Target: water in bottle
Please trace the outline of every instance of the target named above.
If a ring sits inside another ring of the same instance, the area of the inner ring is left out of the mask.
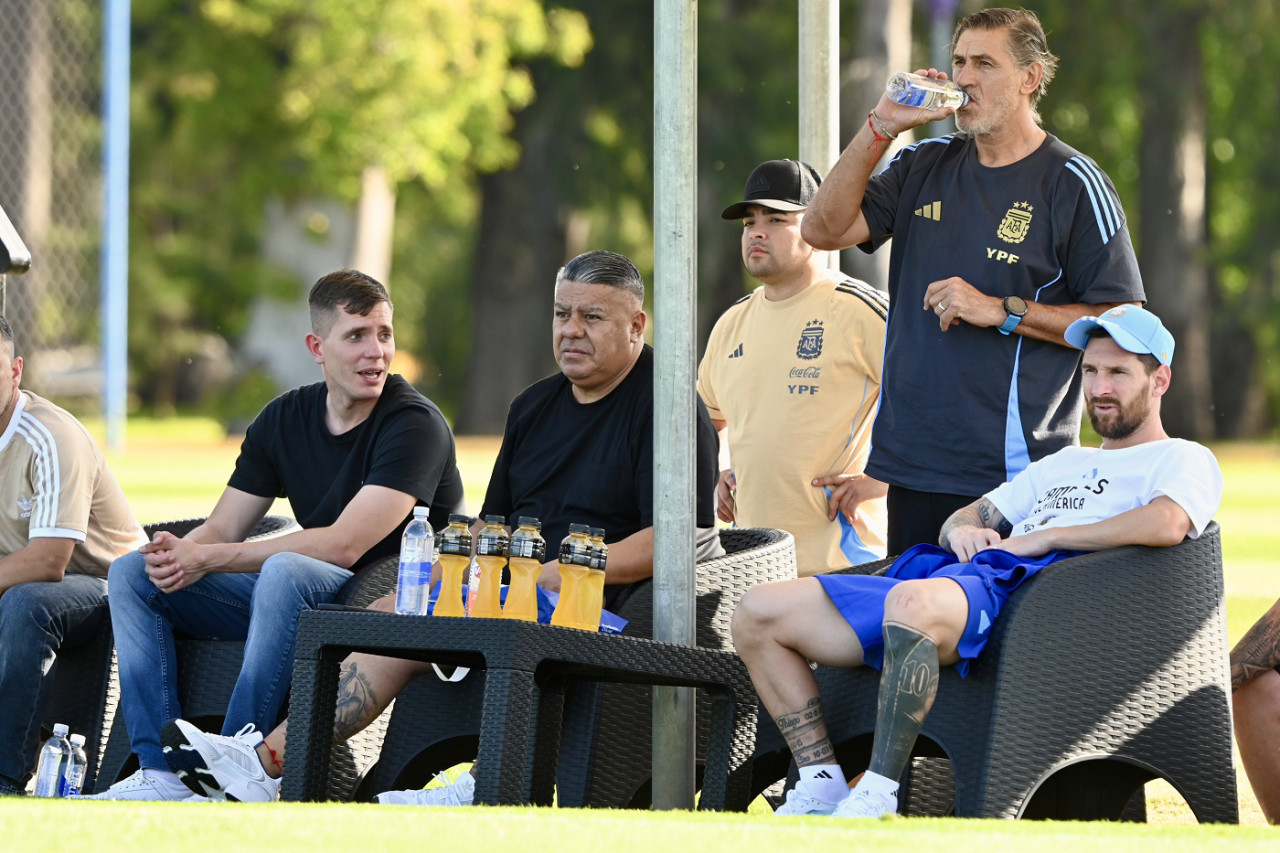
[[[509,538],[505,526],[505,517],[498,515],[487,515],[484,520],[486,525],[480,532],[477,538],[476,557],[477,571],[472,574],[469,588],[470,596],[468,615],[472,617],[497,618],[501,616],[500,589],[503,569],[507,566]]]
[[[890,100],[902,105],[919,107],[928,111],[948,107],[961,108],[969,102],[969,95],[953,82],[906,72],[900,72],[893,75],[887,82],[886,91]]]
[[[546,558],[546,543],[540,533],[540,520],[532,517],[519,517],[517,530],[511,536],[509,548],[509,569],[511,577],[507,597],[502,610],[503,617],[536,622],[538,613],[537,598],[537,582]]]
[[[604,540],[605,531],[601,528],[591,527],[588,536],[592,548],[591,552],[590,571],[585,580],[585,590],[582,603],[583,623],[591,630],[598,630],[603,608],[603,591],[606,574],[605,570],[608,556],[608,547]]]
[[[61,796],[67,766],[70,760],[71,747],[67,738],[68,726],[58,722],[53,729],[53,734],[41,748],[39,755],[34,793],[36,797],[53,798]]]
[[[69,741],[71,749],[64,777],[61,797],[80,796],[88,766],[87,754],[84,748],[85,742],[85,736],[81,734],[71,734]]]
[[[430,577],[434,550],[434,539],[429,520],[429,507],[415,506],[413,517],[406,526],[402,539],[395,604],[395,613],[414,615],[426,615],[428,606]]]
[[[592,546],[588,536],[589,526],[582,524],[570,524],[569,533],[561,543],[559,554],[559,571],[561,582],[560,597],[551,620],[551,625],[579,628],[586,630],[598,630],[598,624],[593,626],[584,618],[583,602],[587,597],[586,580],[591,571]]]
[[[441,589],[433,612],[437,616],[466,616],[462,596],[463,578],[471,561],[472,537],[468,524],[470,518],[464,514],[450,514],[448,527],[440,534]]]

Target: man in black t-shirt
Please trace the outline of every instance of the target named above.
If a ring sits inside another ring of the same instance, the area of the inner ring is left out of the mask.
[[[511,403],[502,443],[486,493],[482,514],[500,514],[513,521],[522,515],[542,519],[549,557],[539,584],[552,591],[560,589],[555,552],[573,522],[604,528],[610,551],[606,573],[607,602],[625,585],[652,577],[653,537],[653,350],[644,343],[643,280],[631,260],[614,253],[594,250],[574,258],[557,275],[553,319],[553,345],[560,372],[531,385]],[[703,403],[697,401],[697,495],[698,559],[706,559],[718,545],[713,509],[719,441]]]
[[[246,640],[243,665],[225,718],[224,733],[276,725],[290,684],[297,620],[301,611],[331,601],[356,568],[398,552],[398,534],[416,505],[430,505],[433,524],[440,526],[464,498],[451,431],[437,407],[388,369],[395,352],[391,303],[384,286],[360,272],[343,270],[321,277],[310,293],[311,328],[305,342],[325,381],[288,392],[270,403],[249,427],[228,486],[206,521],[182,539],[162,531],[138,551],[116,560],[109,573],[108,595],[119,660],[122,710],[141,770],[97,796],[106,799],[161,800],[187,799],[191,794],[167,764],[161,745],[161,726],[179,714],[174,630],[193,636]],[[302,530],[269,540],[243,542],[278,497],[287,497]]]
[[[513,400],[482,513],[503,515],[514,524],[521,515],[540,518],[550,558],[538,583],[547,589],[560,588],[554,552],[572,522],[605,527],[609,551],[606,573],[606,602],[625,586],[652,576],[653,352],[644,342],[643,280],[631,260],[611,252],[596,251],[580,255],[559,271],[556,282],[553,321],[553,343],[560,372],[532,385]],[[206,735],[179,719],[170,730],[178,739],[180,752],[199,756],[199,772],[182,775],[196,794],[242,801],[275,800],[283,767],[286,725],[282,724],[264,738],[256,733],[234,737]],[[430,672],[430,663],[354,653],[341,665],[334,740],[345,740],[372,722],[414,677]],[[698,560],[722,555],[715,526],[714,493],[717,477],[718,438],[703,404],[697,403],[697,492]],[[391,804],[470,805],[475,777],[464,772],[454,784],[427,790],[386,792],[377,801]],[[391,609],[391,598],[374,603],[373,609]]]

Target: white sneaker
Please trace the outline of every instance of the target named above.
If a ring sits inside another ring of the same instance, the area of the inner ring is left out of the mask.
[[[785,802],[774,811],[774,816],[831,815],[836,808],[837,804],[814,797],[803,791],[797,786],[788,792]]]
[[[853,818],[876,819],[889,814],[896,814],[898,803],[896,790],[891,793],[875,791],[859,786],[837,805],[833,813],[834,818]]]
[[[113,784],[106,790],[93,795],[76,795],[75,799],[146,801],[182,801],[191,795],[185,787],[175,787],[172,782],[149,774],[147,770],[140,769],[128,777]]]
[[[233,737],[205,733],[185,720],[175,719],[166,724],[162,732],[163,751],[171,769],[192,792],[212,799],[242,802],[272,802],[278,799],[281,780],[268,776],[254,747],[263,742],[263,736],[250,723]]]
[[[439,787],[427,789],[385,792],[377,795],[376,800],[379,804],[434,806],[471,806],[474,800],[475,779],[470,772],[464,772],[457,780]],[[443,774],[438,774],[436,779],[441,779]]]

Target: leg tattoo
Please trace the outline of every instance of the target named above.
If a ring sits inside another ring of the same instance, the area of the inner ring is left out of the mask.
[[[835,763],[834,751],[823,720],[820,697],[814,697],[802,710],[792,713],[781,714],[775,720],[794,757],[797,767],[802,767],[814,764],[826,764]]]
[[[342,742],[348,739],[368,725],[381,709],[369,680],[359,669],[358,662],[342,663],[337,694],[334,733],[335,742]]]
[[[1249,629],[1230,654],[1230,671],[1233,693],[1259,674],[1276,668],[1280,663],[1280,601],[1279,601]]]
[[[890,779],[898,780],[906,766],[913,746],[936,696],[939,671],[938,650],[933,640],[915,629],[898,623],[886,622],[883,627],[885,652],[878,699],[877,718],[869,770]]]

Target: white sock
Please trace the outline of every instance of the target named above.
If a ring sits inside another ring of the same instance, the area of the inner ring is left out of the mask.
[[[799,768],[799,779],[798,786],[802,786],[805,792],[814,797],[830,803],[836,803],[848,794],[848,783],[839,764],[816,764]]]
[[[900,784],[893,780],[868,770],[863,775],[854,790],[865,789],[872,793],[896,795]]]

